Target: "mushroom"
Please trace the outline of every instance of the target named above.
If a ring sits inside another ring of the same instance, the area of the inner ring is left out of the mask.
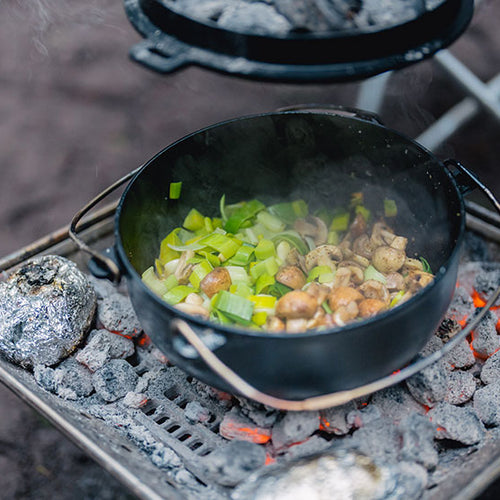
[[[356,289],[351,287],[342,286],[334,289],[330,293],[328,297],[328,302],[331,309],[335,311],[341,307],[347,305],[352,302],[358,302],[364,299],[363,295]]]
[[[364,273],[360,266],[355,263],[356,262],[350,261],[344,261],[339,263],[338,267],[337,272],[341,269],[346,268],[350,270],[351,272],[350,280],[353,284],[358,285],[364,282]]]
[[[375,298],[367,298],[359,303],[358,306],[359,310],[359,314],[364,318],[372,316],[378,313],[387,307],[387,304],[384,302]]]
[[[305,218],[297,219],[294,224],[294,228],[301,236],[306,237],[311,237],[313,240],[316,246],[321,245],[327,242],[328,234],[328,229],[325,223],[320,218],[313,216],[309,216]]]
[[[304,318],[308,319],[313,317],[318,306],[315,298],[311,295],[304,291],[294,290],[284,295],[276,302],[275,311],[276,316],[283,318],[290,319]]]
[[[191,294],[187,295],[184,301],[186,304],[201,305],[203,304],[203,298],[199,295],[196,293],[189,293]]]
[[[300,289],[306,284],[306,278],[304,274],[299,267],[288,265],[280,268],[275,276],[276,281],[291,288],[295,290]]]
[[[404,288],[404,278],[402,274],[398,272],[392,272],[394,273],[389,273],[386,277],[386,281],[385,285],[388,290],[393,291],[398,291]]]
[[[381,221],[374,224],[372,229],[372,233],[370,238],[371,244],[375,247],[386,245],[390,245],[395,237],[395,236],[392,230],[385,222]]]
[[[350,237],[355,239],[367,231],[367,223],[365,217],[359,212],[355,217],[353,221],[350,225],[348,229],[348,234],[349,232]]]
[[[222,267],[216,267],[203,278],[200,283],[200,289],[210,298],[214,296],[217,293],[222,290],[229,290],[231,283],[231,278],[229,272],[226,268]]]
[[[405,284],[408,291],[414,293],[423,288],[432,282],[434,278],[432,274],[422,271],[413,270],[409,272],[405,279]]]
[[[359,314],[359,310],[358,306],[356,302],[351,302],[344,306],[339,307],[334,313],[332,317],[333,321],[339,326],[344,326],[347,322],[352,320],[356,318]]]
[[[194,257],[195,253],[191,250],[187,250],[182,253],[180,257],[176,268],[174,274],[179,284],[187,284],[193,268],[195,264],[189,264],[188,261]]]
[[[380,246],[373,252],[372,262],[373,266],[379,271],[385,274],[399,271],[402,267],[406,258],[404,251],[388,246]]]
[[[332,245],[321,245],[316,248],[308,253],[305,257],[305,262],[306,268],[309,272],[313,267],[320,265],[325,265],[329,267],[333,270],[337,269],[336,268],[336,263],[340,262],[343,257],[342,250],[338,246]]]
[[[357,254],[367,259],[371,259],[374,249],[373,244],[367,234],[363,234],[357,238],[353,242],[352,247],[352,251]]]
[[[363,268],[365,268],[369,266],[370,265],[370,261],[365,257],[356,253],[352,250],[348,248],[343,248],[342,251],[344,258],[344,259],[349,260]]]
[[[351,281],[351,277],[352,273],[351,271],[348,267],[345,267],[338,269],[335,274],[333,285],[333,288],[346,287],[348,287]]]
[[[286,322],[286,332],[289,333],[299,333],[304,332],[307,328],[307,320],[303,318],[297,318],[293,319],[288,319]]]
[[[183,312],[188,314],[201,316],[208,319],[210,314],[207,309],[200,305],[185,303],[177,303],[174,307]]]
[[[266,327],[268,331],[275,332],[280,331],[284,331],[286,328],[284,321],[276,316],[269,316],[267,319]]]
[[[286,264],[298,267],[305,273],[307,273],[307,270],[304,256],[300,254],[296,247],[292,247],[294,248],[291,248],[286,258]]]
[[[414,270],[423,271],[423,265],[421,261],[417,259],[407,257],[404,263],[403,270],[404,271],[408,272]]]
[[[400,236],[395,236],[390,245],[393,248],[403,251],[405,250],[408,242],[408,239],[404,237]]]
[[[384,303],[384,304],[388,304],[390,299],[390,295],[388,290],[384,284],[379,281],[372,279],[366,281],[360,285],[359,289],[367,299],[376,299]]]
[[[327,315],[326,314],[325,310],[321,307],[319,307],[313,317],[307,321],[307,326],[306,324],[307,329],[309,329],[316,328],[321,326],[325,326],[327,323],[325,319]]]
[[[306,290],[306,292],[315,298],[319,307],[325,300],[330,292],[330,287],[314,282],[309,284]]]

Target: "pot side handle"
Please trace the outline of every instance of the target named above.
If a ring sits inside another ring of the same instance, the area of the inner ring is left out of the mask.
[[[462,195],[466,195],[474,189],[478,187],[500,215],[500,203],[489,188],[472,172],[455,159],[447,159],[443,162],[454,178],[458,188]]]
[[[282,410],[292,411],[319,410],[341,405],[363,396],[365,396],[403,381],[441,359],[473,331],[495,303],[500,295],[500,285],[476,316],[459,332],[439,350],[424,358],[418,359],[411,364],[392,374],[376,381],[355,388],[300,400],[289,400],[275,397],[262,392],[243,379],[217,357],[192,328],[184,320],[176,319],[172,321],[172,329],[176,329],[181,336],[191,345],[210,369],[237,391],[241,395],[268,406]]]
[[[79,224],[83,217],[95,206],[105,198],[137,174],[142,166],[127,174],[104,190],[89,202],[73,216],[68,230],[68,234],[80,250],[90,255],[94,261],[94,266],[98,267],[100,271],[98,277],[106,277],[116,284],[120,282],[122,273],[118,265],[114,259],[106,256],[89,247],[78,235]]]

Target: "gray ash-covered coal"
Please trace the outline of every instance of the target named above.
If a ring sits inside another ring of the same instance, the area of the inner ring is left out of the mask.
[[[62,257],[49,255],[32,259],[10,276],[6,282],[0,283],[0,350],[9,360],[28,368],[38,364],[51,366],[59,362],[75,350],[87,333],[94,319],[96,308],[96,294],[86,277],[81,273],[73,262]]]
[[[500,341],[494,315],[489,315],[471,338],[467,338],[437,363],[404,382],[337,407],[319,411],[285,412],[211,388],[172,365],[141,330],[126,293],[108,284],[89,279],[96,288],[98,308],[95,327],[70,358],[54,366],[36,365],[34,372],[35,380],[43,389],[56,395],[82,412],[104,421],[118,432],[163,474],[181,486],[187,499],[207,498],[279,498],[291,488],[306,495],[326,493],[326,497],[339,497],[416,499],[445,478],[449,466],[462,449],[464,457],[500,436],[500,352],[484,351],[487,361],[474,349],[477,339]],[[444,321],[419,354],[427,356],[440,349],[455,336],[467,319],[473,317],[476,309],[472,298],[476,285],[484,294],[492,289],[488,272],[477,263],[458,276],[460,284]],[[474,278],[483,271],[488,274],[475,283]]]
[[[276,36],[283,36],[295,32],[300,33],[307,32],[316,33],[343,30],[364,29],[372,27],[385,28],[396,26],[416,19],[427,11],[433,10],[445,0],[260,0],[164,0],[165,4],[171,9],[202,22],[216,22],[218,26],[231,31]]]

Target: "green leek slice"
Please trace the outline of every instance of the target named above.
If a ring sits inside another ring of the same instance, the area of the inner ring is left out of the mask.
[[[224,225],[225,230],[232,233],[236,233],[244,222],[255,216],[259,212],[264,209],[266,205],[255,199],[244,203],[241,207],[237,208],[232,215],[230,215]]]
[[[372,265],[371,264],[365,269],[364,274],[364,280],[375,280],[380,282],[385,285],[387,281],[386,277],[381,273]]]
[[[212,302],[213,307],[232,319],[239,322],[241,321],[250,322],[253,314],[254,306],[253,302],[241,296],[231,294],[230,292],[224,291],[220,291]]]

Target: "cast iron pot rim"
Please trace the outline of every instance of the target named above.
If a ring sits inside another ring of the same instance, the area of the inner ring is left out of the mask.
[[[115,213],[115,246],[120,264],[126,268],[125,277],[140,281],[143,291],[160,306],[170,311],[172,315],[180,317],[193,324],[204,329],[219,331],[227,334],[261,338],[288,339],[299,339],[328,334],[339,335],[361,327],[366,327],[383,321],[390,316],[405,314],[407,309],[420,301],[424,294],[428,293],[438,285],[448,271],[450,261],[454,261],[455,255],[461,250],[465,229],[465,206],[463,197],[452,174],[437,157],[423,146],[407,136],[393,129],[377,123],[358,118],[339,115],[333,116],[347,122],[356,121],[382,128],[387,132],[415,145],[439,166],[443,169],[455,190],[460,206],[460,222],[459,232],[455,245],[448,258],[435,274],[433,282],[422,289],[401,305],[360,321],[349,323],[344,326],[327,329],[309,329],[302,333],[270,332],[263,330],[254,330],[235,325],[229,326],[221,325],[197,316],[187,314],[170,305],[154,293],[142,282],[142,278],[129,261],[123,246],[120,233],[120,219],[123,205],[128,193],[132,188],[135,182],[144,171],[162,155],[179,144],[199,134],[237,122],[287,114],[332,114],[327,112],[299,110],[299,111],[270,112],[247,115],[226,120],[207,126],[184,136],[167,146],[157,153],[146,162],[128,183],[122,195]]]

